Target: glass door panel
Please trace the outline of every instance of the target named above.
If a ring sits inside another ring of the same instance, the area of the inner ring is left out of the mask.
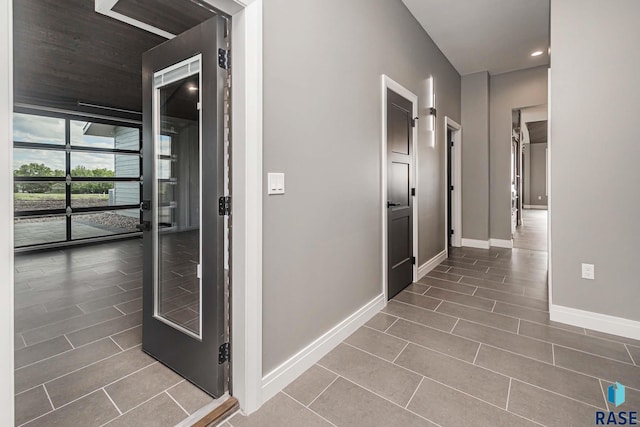
[[[156,263],[155,300],[155,317],[196,338],[201,339],[201,254],[201,154],[200,121],[200,74],[194,66],[190,69],[189,64],[199,61],[199,55],[155,74],[165,78],[156,80],[155,99],[156,114],[154,203],[156,213],[154,223]],[[166,84],[167,77],[172,79]]]

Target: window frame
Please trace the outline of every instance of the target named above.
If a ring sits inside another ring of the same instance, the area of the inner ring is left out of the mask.
[[[49,216],[66,215],[66,239],[62,240],[14,247],[19,250],[32,249],[44,246],[63,246],[72,242],[87,242],[103,240],[106,236],[72,239],[72,219],[75,214],[98,213],[108,211],[114,211],[140,209],[140,204],[114,205],[115,206],[72,207],[71,183],[104,182],[126,182],[139,184],[139,200],[142,201],[143,193],[142,123],[138,121],[108,117],[96,117],[80,113],[43,110],[32,107],[20,107],[16,106],[13,112],[23,114],[64,119],[65,127],[65,145],[57,144],[19,141],[14,139],[13,144],[13,149],[23,149],[57,151],[65,153],[65,164],[64,177],[31,177],[13,176],[13,183],[58,182],[65,182],[65,208],[32,210],[14,211],[14,225],[17,218],[22,219]],[[72,177],[71,172],[71,156],[73,152],[82,153],[88,153],[138,156],[140,177]],[[138,129],[139,141],[138,150],[73,145],[71,141],[71,121],[80,121],[132,128]],[[121,237],[126,238],[142,234],[138,231],[113,234],[106,237],[113,238]],[[139,221],[142,222],[142,212],[140,211]]]

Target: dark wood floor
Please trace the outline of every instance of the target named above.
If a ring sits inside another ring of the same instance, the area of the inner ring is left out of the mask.
[[[43,426],[59,425],[64,426],[142,426],[152,418],[155,425],[173,425],[213,400],[210,397],[141,351],[141,317],[142,255],[141,240],[137,239],[61,250],[15,255],[15,357],[16,425]],[[190,290],[183,290],[182,295],[190,294]]]

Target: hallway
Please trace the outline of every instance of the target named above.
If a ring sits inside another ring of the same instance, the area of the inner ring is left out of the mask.
[[[395,297],[386,308],[250,417],[235,415],[224,427],[281,426],[385,426],[390,425],[425,426],[474,426],[593,425],[596,410],[611,410],[606,400],[607,388],[616,380],[626,385],[628,408],[640,405],[640,342],[552,322],[547,311],[547,254],[539,249],[453,249],[449,258],[426,276]],[[533,219],[546,211],[533,212]]]
[[[514,248],[527,249],[546,252],[548,247],[547,242],[548,210],[524,209],[523,212],[522,224],[516,228],[516,232],[513,237],[513,244]]]

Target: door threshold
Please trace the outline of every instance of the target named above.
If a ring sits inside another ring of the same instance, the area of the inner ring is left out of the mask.
[[[178,424],[174,427],[207,427],[216,426],[228,418],[238,410],[239,404],[237,399],[225,393],[224,395],[198,410]]]

